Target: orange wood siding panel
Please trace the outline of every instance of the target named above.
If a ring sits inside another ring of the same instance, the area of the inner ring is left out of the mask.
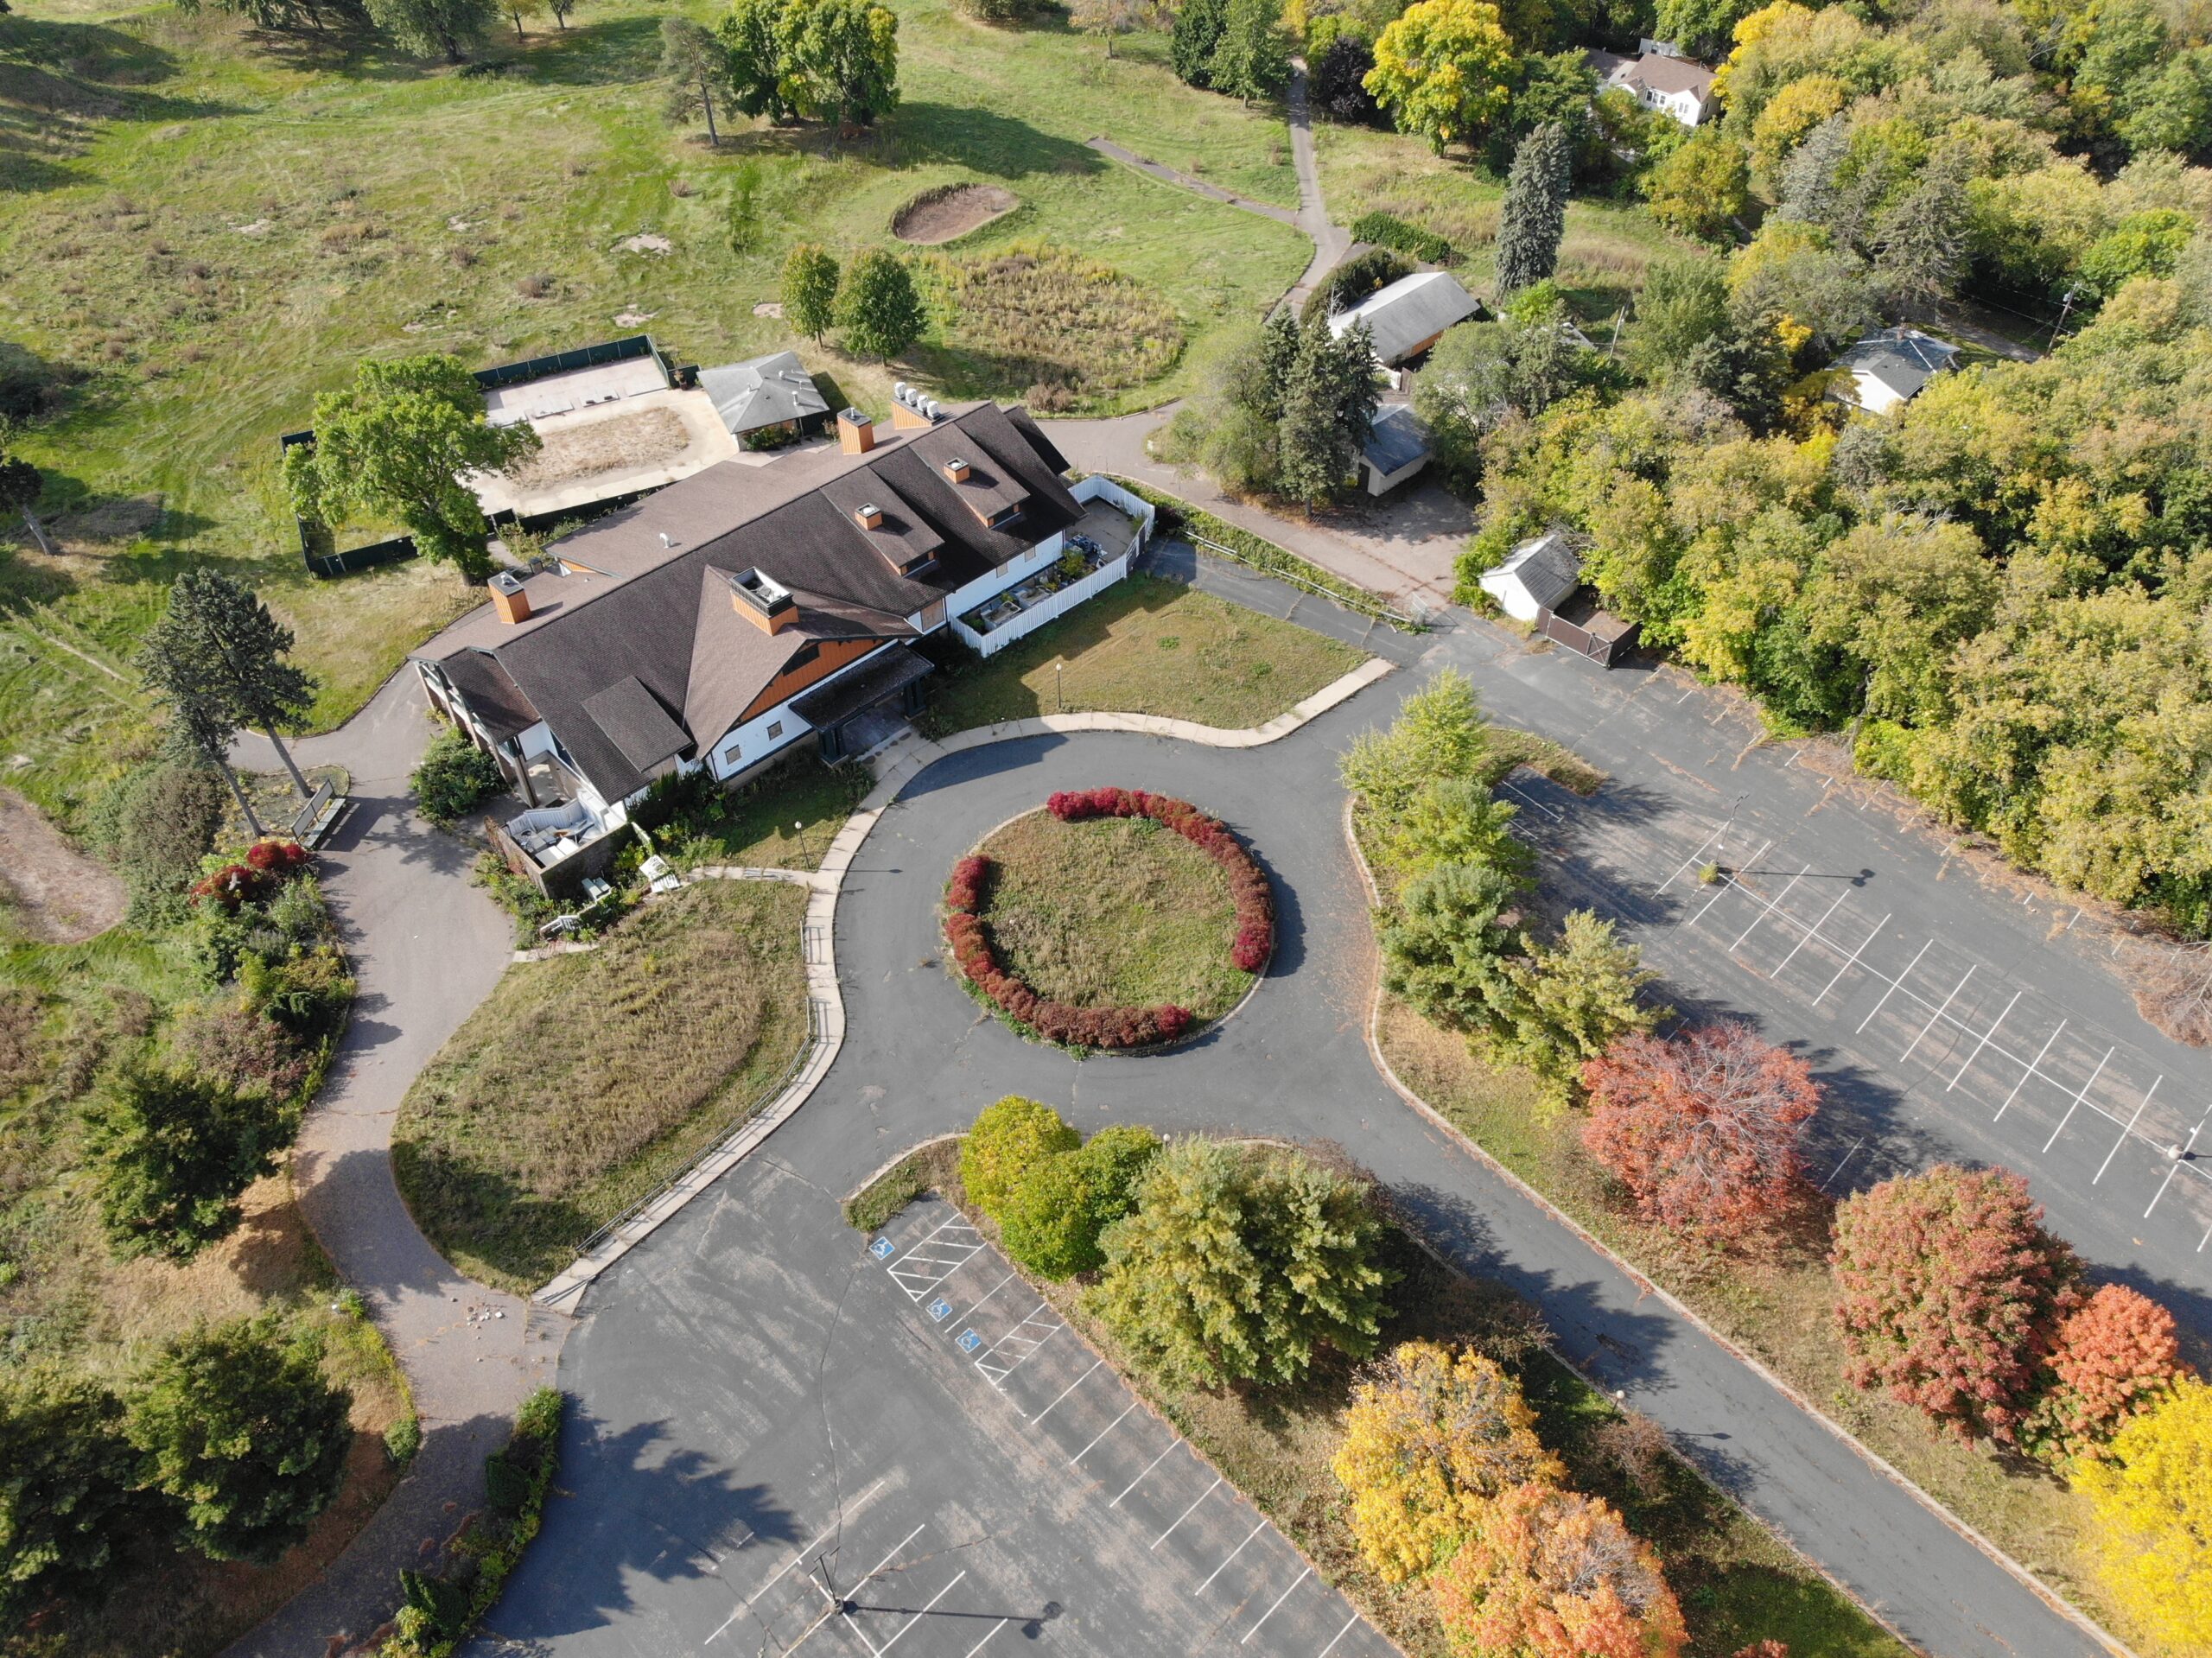
[[[733,725],[741,725],[757,717],[884,644],[881,639],[821,641],[816,657],[804,666],[782,672],[740,715]]]

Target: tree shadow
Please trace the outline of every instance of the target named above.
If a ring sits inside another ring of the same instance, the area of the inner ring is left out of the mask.
[[[662,20],[658,13],[583,22],[540,39],[520,60],[520,67],[531,81],[544,84],[582,86],[629,84],[657,76]],[[734,110],[729,116],[738,122],[746,118]]]
[[[893,152],[886,158],[893,166],[918,162],[959,165],[995,177],[1014,179],[1053,173],[1080,177],[1098,175],[1110,165],[1106,159],[1081,143],[1046,133],[1023,120],[974,106],[918,101],[902,104],[892,121],[885,124],[878,146]]]
[[[164,94],[150,89],[176,75],[179,63],[169,51],[124,30],[99,23],[65,22],[12,14],[0,16],[0,193],[29,194],[84,181],[68,163],[90,146],[102,124],[114,121],[192,120],[241,113],[240,106]]]

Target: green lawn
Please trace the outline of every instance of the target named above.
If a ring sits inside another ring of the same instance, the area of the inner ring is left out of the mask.
[[[402,1104],[391,1147],[395,1178],[418,1223],[445,1258],[479,1280],[526,1294],[568,1264],[588,1236],[685,1166],[763,1102],[799,1050],[806,1032],[806,995],[800,942],[805,893],[788,884],[705,881],[647,906],[613,928],[593,951],[515,966],[417,1077]]]
[[[934,735],[1043,714],[1103,710],[1176,717],[1219,727],[1243,728],[1263,724],[1359,665],[1365,656],[1352,647],[1164,578],[1135,575],[996,655],[940,675],[924,723]]]
[[[996,830],[978,849],[995,862],[984,915],[1008,968],[1041,996],[1089,1007],[1174,1004],[1187,1008],[1199,1023],[1217,1020],[1236,1006],[1255,978],[1229,960],[1236,921],[1226,876],[1210,856],[1172,830],[1147,819],[1105,819],[1065,824],[1039,809]]]
[[[794,345],[848,397],[883,410],[893,374],[971,395],[1025,396],[1030,379],[975,343],[925,342],[912,364],[861,364],[792,338],[755,305],[773,299],[785,250],[810,238],[847,253],[887,242],[892,214],[920,189],[968,180],[1004,185],[1020,209],[938,252],[954,259],[1045,240],[1111,266],[1172,308],[1188,344],[1162,378],[1098,391],[1095,407],[1140,406],[1186,391],[1217,352],[1226,325],[1257,314],[1296,277],[1310,250],[1292,229],[1157,183],[1084,147],[1097,134],[1260,198],[1295,199],[1281,114],[1188,89],[1166,70],[1161,37],[1127,41],[1115,60],[1064,26],[987,30],[936,0],[893,0],[901,17],[903,106],[874,137],[855,142],[734,124],[720,149],[664,123],[656,67],[660,10],[639,0],[595,0],[565,33],[534,23],[510,73],[467,79],[441,67],[255,33],[222,15],[80,0],[24,0],[0,22],[0,168],[17,187],[0,192],[0,371],[41,365],[76,385],[29,440],[67,556],[55,560],[15,549],[15,527],[0,525],[0,774],[75,828],[86,797],[149,723],[127,662],[177,569],[211,561],[251,579],[300,633],[302,659],[324,680],[316,719],[334,724],[359,705],[404,654],[478,596],[426,565],[318,583],[305,575],[276,475],[276,436],[308,423],[314,392],[343,382],[358,357],[440,348],[479,365],[646,328],[684,361],[714,363]],[[759,222],[743,254],[731,250],[727,223],[732,171],[747,156],[762,162]],[[622,245],[643,233],[668,238],[665,254]]]

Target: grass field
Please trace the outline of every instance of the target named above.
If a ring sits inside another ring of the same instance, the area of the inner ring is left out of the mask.
[[[992,657],[964,665],[938,679],[923,724],[933,736],[1046,713],[1105,710],[1176,717],[1219,727],[1241,728],[1263,724],[1360,664],[1365,657],[1353,647],[1165,579],[1135,575]]]
[[[806,1033],[805,985],[799,943],[805,893],[788,884],[705,881],[633,913],[591,951],[515,966],[415,1081],[402,1105],[391,1146],[395,1178],[419,1225],[448,1261],[479,1280],[526,1294],[569,1262],[588,1236],[696,1157],[753,1108],[798,1051]]]
[[[1235,911],[1225,874],[1210,856],[1177,834],[1147,819],[1106,819],[1065,824],[1039,809],[996,830],[977,848],[995,864],[985,912],[993,938],[1012,970],[1040,995],[1088,1007],[1175,1004],[1187,1008],[1199,1023],[1217,1020],[1234,1007],[1254,981],[1228,959],[1236,936]]]
[[[1693,1658],[1726,1658],[1760,1638],[1783,1640],[1792,1658],[1907,1658],[1908,1649],[1649,1433],[1630,1432],[1618,1410],[1541,1346],[1516,1365],[1544,1442],[1567,1463],[1568,1486],[1605,1497],[1659,1552],[1691,1629]],[[1342,1437],[1355,1366],[1325,1352],[1301,1386],[1287,1389],[1229,1388],[1218,1393],[1171,1388],[1135,1366],[1109,1336],[1079,1310],[1079,1285],[1032,1281],[1033,1285],[1196,1449],[1289,1535],[1318,1567],[1414,1658],[1446,1658],[1449,1649],[1424,1588],[1384,1584],[1362,1558],[1346,1521],[1346,1502],[1329,1467]],[[1392,1264],[1403,1273],[1382,1341],[1495,1342],[1523,1350],[1531,1314],[1507,1289],[1447,1271],[1400,1235],[1393,1237]],[[847,1220],[864,1231],[875,1229],[930,1189],[965,1207],[954,1139],[921,1148],[846,1203]],[[969,1209],[969,1220],[995,1236],[993,1222]]]
[[[15,525],[0,527],[0,774],[73,828],[89,791],[148,725],[127,660],[179,568],[213,561],[254,581],[301,636],[300,658],[325,682],[315,718],[334,724],[359,705],[404,653],[475,598],[448,573],[423,565],[319,583],[305,575],[275,473],[276,436],[308,422],[314,393],[344,382],[359,356],[446,349],[474,366],[645,329],[684,361],[714,364],[798,343],[754,307],[774,298],[784,252],[804,238],[849,253],[888,242],[893,215],[922,189],[968,181],[1002,185],[1021,199],[1017,210],[939,251],[962,260],[1043,241],[1110,266],[1174,315],[1187,342],[1163,378],[1141,385],[1095,384],[1084,406],[1114,410],[1179,394],[1205,371],[1226,323],[1255,315],[1295,278],[1310,250],[1293,230],[1153,181],[1084,146],[1096,134],[1256,197],[1288,204],[1296,194],[1281,114],[1187,89],[1164,67],[1164,37],[1132,37],[1114,59],[1062,25],[995,31],[961,19],[941,0],[900,0],[902,107],[861,141],[728,124],[721,147],[664,123],[656,68],[660,10],[637,0],[595,0],[566,32],[533,25],[525,47],[493,42],[512,72],[467,79],[440,66],[251,31],[228,16],[87,0],[25,0],[0,22],[1,366],[73,383],[24,447],[44,471],[65,557],[14,550]],[[1035,368],[945,324],[896,368],[800,345],[849,397],[882,410],[893,373],[971,395],[1024,396]],[[748,157],[761,165],[756,221],[741,254],[730,245],[732,172]],[[665,253],[625,246],[643,233],[667,239]]]

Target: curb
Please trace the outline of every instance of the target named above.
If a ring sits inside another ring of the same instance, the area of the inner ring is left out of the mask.
[[[1154,716],[1116,714],[1064,715],[1006,722],[958,734],[940,744],[917,738],[896,742],[879,758],[878,784],[833,838],[817,872],[743,867],[714,867],[694,871],[691,878],[780,880],[805,886],[810,890],[802,936],[809,995],[820,1019],[820,1038],[804,1068],[780,1096],[591,1254],[581,1257],[528,1298],[535,1305],[555,1306],[580,1296],[596,1279],[752,1153],[811,1096],[841,1051],[847,1020],[833,957],[836,899],[860,848],[887,808],[916,772],[947,754],[1036,734],[1085,731],[1132,731],[1233,749],[1259,746],[1287,735],[1394,670],[1392,664],[1376,657],[1260,727],[1230,730]]]
[[[1658,1301],[1772,1388],[1796,1409],[1831,1435],[2044,1603],[2117,1658],[2137,1658],[2137,1655],[1880,1455],[1819,1409],[1809,1399],[1758,1358],[1714,1329],[1698,1312],[1656,1283],[1498,1159],[1405,1084],[1389,1064],[1376,1037],[1384,994],[1378,952],[1374,962],[1374,988],[1363,1035],[1371,1062],[1391,1089],[1421,1116],[1621,1272],[1644,1294]],[[1775,1525],[1761,1519],[1767,1530],[1891,1633],[1916,1651],[1923,1650],[1891,1627],[1881,1611],[1813,1560]],[[1372,909],[1381,907],[1381,895],[1353,827],[1353,801],[1347,796],[1341,819],[1344,836]],[[1730,1500],[1755,1513],[1742,1497],[1730,1495]]]

